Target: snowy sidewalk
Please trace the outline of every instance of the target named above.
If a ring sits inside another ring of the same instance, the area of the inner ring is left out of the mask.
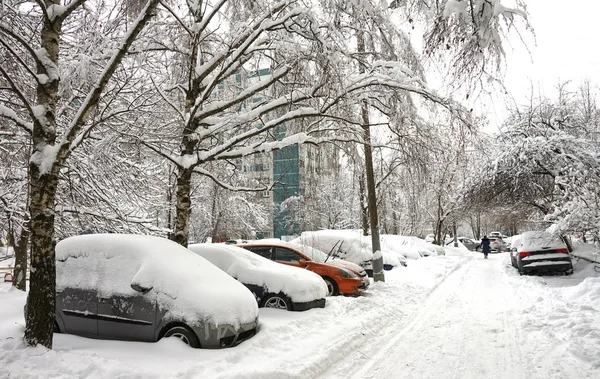
[[[520,277],[512,267],[507,267],[508,259],[506,254],[490,255],[490,260],[474,259],[449,276],[430,296],[422,309],[377,352],[361,359],[340,363],[322,376],[328,378],[348,378],[348,372],[354,372],[351,378],[511,378],[600,378],[600,333],[599,316],[588,313],[587,324],[578,310],[585,310],[586,304],[572,306],[572,314],[563,311],[568,303],[562,294],[565,288],[548,288],[546,281],[573,284],[572,280],[560,282],[563,277]],[[575,334],[586,337],[573,346],[569,324],[562,324],[564,336],[556,335],[550,322],[569,317],[578,318],[588,327]],[[589,278],[588,281],[598,288],[598,278]],[[591,303],[587,305],[590,311],[596,310]]]

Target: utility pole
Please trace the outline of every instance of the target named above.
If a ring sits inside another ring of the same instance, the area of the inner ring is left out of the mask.
[[[369,114],[369,110],[367,100],[363,98],[361,107],[362,125],[364,133],[364,144],[365,164],[367,185],[368,207],[372,244],[372,248],[374,255],[378,253],[373,260],[373,275],[374,281],[378,281],[385,282],[385,277],[383,267],[383,257],[381,252],[380,237],[378,227],[378,218],[376,192],[373,164]],[[365,53],[365,44],[363,30],[357,31],[357,49],[359,53]],[[359,72],[364,73],[365,69],[362,63],[359,67]]]

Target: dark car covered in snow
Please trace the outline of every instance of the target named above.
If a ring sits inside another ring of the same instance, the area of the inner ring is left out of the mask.
[[[62,332],[91,338],[154,342],[164,337],[176,337],[192,347],[214,348],[233,346],[255,335],[258,327],[258,309],[252,293],[239,283],[206,260],[172,241],[163,238],[141,235],[100,234],[69,237],[56,245],[56,297],[55,332]]]
[[[573,274],[573,266],[568,245],[561,236],[556,236],[544,231],[533,231],[526,232],[513,240],[511,251],[511,262],[521,275],[532,273],[563,272],[567,274]]]

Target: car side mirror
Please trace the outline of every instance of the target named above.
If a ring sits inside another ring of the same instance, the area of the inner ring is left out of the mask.
[[[151,291],[153,287],[145,287],[141,285],[138,283],[131,283],[131,287],[134,291],[139,292],[143,294],[146,294]]]
[[[307,265],[307,261],[305,259],[301,259],[300,258],[299,263],[301,266],[305,266]]]

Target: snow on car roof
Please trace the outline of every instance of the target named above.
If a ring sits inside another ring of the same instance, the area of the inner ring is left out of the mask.
[[[559,236],[553,235],[545,231],[531,231],[521,234],[516,246],[518,251],[532,251],[563,248],[566,248],[566,244],[561,240]]]
[[[141,235],[113,234],[92,234],[71,237],[59,242],[56,247],[57,271],[56,285],[58,290],[71,287],[98,291],[100,296],[115,295],[133,295],[138,293],[131,288],[131,284],[137,284],[143,287],[152,289],[145,297],[156,300],[167,312],[165,318],[193,323],[207,321],[216,324],[227,324],[237,326],[244,323],[253,322],[258,316],[258,309],[253,295],[246,288],[206,260],[174,242],[163,238]]]
[[[237,246],[221,244],[194,244],[189,246],[190,250],[205,258],[230,275],[243,283],[264,286],[272,293],[284,292],[293,302],[307,302],[326,297],[327,293],[327,286],[321,277],[310,271],[277,263]]]

